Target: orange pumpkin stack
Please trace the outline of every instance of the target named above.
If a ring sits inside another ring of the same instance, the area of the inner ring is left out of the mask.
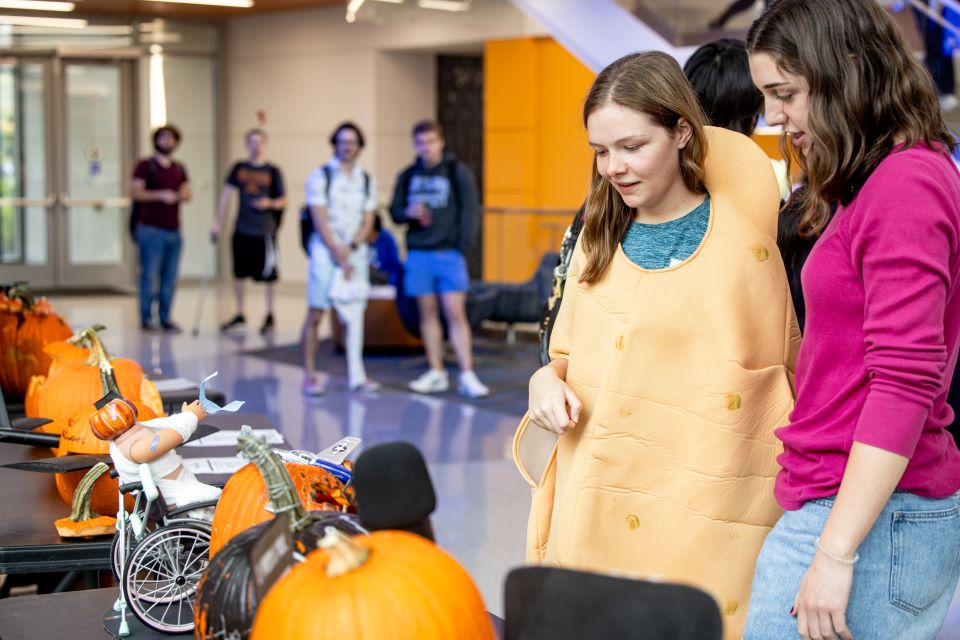
[[[139,392],[144,379],[141,367],[132,360],[110,357],[103,345],[95,328],[91,327],[80,332],[74,341],[88,345],[86,361],[77,360],[80,351],[56,345],[53,350],[64,356],[56,360],[39,391],[39,405],[43,414],[53,420],[51,431],[60,432],[60,444],[56,455],[63,456],[74,454],[109,454],[108,442],[98,439],[91,430],[89,418],[96,410],[94,403],[112,390],[130,400],[136,407],[141,420],[148,420],[158,416],[155,411],[141,401]],[[103,475],[94,486],[91,501],[92,510],[110,514],[116,509],[117,493],[117,481]],[[58,491],[65,502],[71,504],[77,486],[83,477],[82,471],[56,474],[55,479]]]
[[[142,403],[151,409],[153,415],[146,419],[165,415],[162,409],[162,401],[154,383],[144,377],[142,369],[138,363],[129,359],[112,357],[105,351],[98,333],[104,327],[96,325],[84,330],[66,340],[52,343],[44,349],[51,358],[51,364],[46,376],[35,376],[31,379],[25,402],[26,416],[31,417],[44,417],[54,421],[40,428],[45,432],[60,434],[77,411],[93,403],[104,395],[93,342],[102,350],[112,370],[120,395],[135,402]]]
[[[0,386],[6,394],[19,397],[25,394],[32,376],[45,374],[52,363],[50,356],[44,352],[45,346],[53,342],[63,340],[71,335],[70,327],[55,313],[45,298],[37,300],[22,286],[17,285],[0,290]]]

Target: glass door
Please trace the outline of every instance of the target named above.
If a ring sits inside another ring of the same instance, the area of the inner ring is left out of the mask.
[[[133,62],[126,60],[74,60],[51,56],[19,55],[0,58],[0,282],[27,280],[34,288],[133,288],[135,281],[135,247],[127,237],[126,224],[130,204],[127,193],[133,158],[134,126]]]
[[[61,230],[58,248],[61,257],[58,284],[66,287],[101,288],[130,288],[135,281],[134,248],[128,237],[127,226],[130,203],[127,193],[132,161],[133,119],[132,98],[133,94],[132,63],[125,61],[78,61],[64,60],[60,67],[62,135],[60,182],[63,186],[59,199]]]
[[[55,203],[49,150],[50,138],[49,134],[51,94],[48,90],[51,75],[49,61],[44,59],[28,60],[0,57],[0,282],[27,281],[36,286],[52,286],[56,280],[52,246],[53,210]]]

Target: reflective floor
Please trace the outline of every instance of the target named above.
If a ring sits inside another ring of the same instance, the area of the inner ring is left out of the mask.
[[[297,366],[275,363],[243,353],[273,345],[285,345],[297,342],[305,309],[300,295],[277,295],[276,333],[266,338],[256,332],[265,313],[261,289],[252,289],[247,305],[247,331],[243,336],[221,336],[216,326],[233,314],[233,301],[226,288],[208,293],[197,338],[191,335],[199,295],[196,288],[182,287],[177,295],[174,317],[185,331],[178,335],[140,333],[134,296],[53,297],[53,305],[75,329],[97,322],[108,326],[103,339],[112,353],[137,359],[147,372],[198,381],[215,370],[221,373],[211,386],[223,391],[229,400],[240,399],[247,403],[243,410],[265,414],[296,448],[318,450],[347,434],[361,437],[366,445],[398,440],[410,441],[423,451],[437,489],[439,508],[432,519],[439,544],[454,555],[474,577],[490,611],[502,614],[502,582],[508,570],[522,562],[530,492],[513,465],[511,454],[512,437],[520,416],[495,410],[496,399],[489,399],[490,408],[437,398],[418,396],[393,387],[372,395],[347,392],[344,379],[331,379],[326,396],[308,399],[301,395],[302,369]],[[960,597],[954,602],[939,640],[960,639]]]

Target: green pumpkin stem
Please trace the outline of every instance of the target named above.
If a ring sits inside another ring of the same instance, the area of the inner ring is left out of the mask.
[[[90,354],[87,364],[99,368],[103,394],[105,395],[112,391],[121,396],[114,370],[110,363],[111,357],[102,343],[97,331],[103,325],[96,325],[87,328],[80,332],[81,340],[89,346]]]
[[[238,450],[257,467],[266,486],[272,511],[276,514],[286,512],[290,520],[291,531],[298,531],[308,524],[311,519],[299,498],[291,477],[284,464],[267,444],[265,439],[242,435],[238,439]]]
[[[95,466],[90,469],[77,486],[75,493],[72,500],[72,508],[70,516],[70,520],[74,522],[80,522],[99,517],[99,515],[93,512],[91,508],[91,501],[94,484],[109,468],[104,462],[98,462]]]

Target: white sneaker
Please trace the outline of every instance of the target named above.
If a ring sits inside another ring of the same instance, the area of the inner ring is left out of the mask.
[[[458,390],[460,394],[472,398],[477,398],[486,396],[490,394],[490,390],[479,380],[475,373],[471,371],[460,372],[459,379]]]
[[[408,386],[411,390],[418,393],[435,393],[449,390],[449,376],[447,370],[436,370],[430,369],[408,384]]]

